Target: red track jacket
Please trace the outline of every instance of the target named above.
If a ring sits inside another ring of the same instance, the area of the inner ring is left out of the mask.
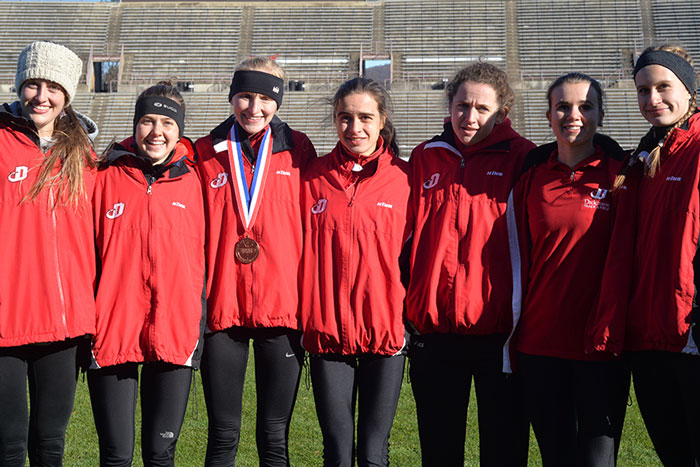
[[[520,172],[524,157],[535,145],[518,135],[507,118],[503,123],[496,125],[488,137],[474,146],[457,148],[450,121],[445,122],[444,133],[416,147],[411,156],[413,187],[412,202],[415,212],[415,223],[411,259],[411,277],[407,300],[407,318],[419,333],[508,334],[511,330],[511,302],[512,280],[505,213],[508,196]]]
[[[208,135],[198,140],[196,146],[199,159],[197,166],[203,184],[207,224],[206,255],[208,267],[207,287],[208,327],[213,332],[236,326],[253,328],[264,327],[285,327],[299,330],[299,274],[302,250],[302,217],[300,209],[301,171],[308,160],[316,157],[315,149],[306,135],[292,130],[275,116],[270,125],[273,137],[272,155],[267,179],[258,215],[250,234],[260,247],[259,257],[250,264],[239,263],[234,254],[234,246],[244,236],[245,230],[240,218],[233,188],[233,180],[226,139],[235,120],[232,115]]]
[[[698,343],[691,340],[689,331],[692,310],[697,308],[696,292],[700,278],[697,253],[700,231],[700,112],[691,117],[688,129],[676,128],[668,137],[662,149],[660,167],[654,178],[642,177],[640,187],[634,281],[635,287],[627,327],[626,350],[657,350],[696,353]]]
[[[2,239],[0,243],[0,347],[10,347],[36,343],[61,341],[70,338],[94,333],[95,327],[94,287],[95,283],[95,259],[92,216],[89,205],[94,186],[94,172],[86,169],[84,175],[86,198],[78,208],[56,205],[56,189],[45,188],[34,201],[21,202],[34,183],[45,155],[39,148],[39,142],[33,122],[17,116],[18,110],[6,105],[0,111],[0,224],[2,228]]]
[[[204,284],[205,274],[204,251],[204,214],[201,185],[196,174],[191,168],[194,158],[192,143],[183,137],[170,161],[154,174],[150,161],[134,156],[131,138],[113,148],[98,171],[93,201],[97,250],[101,264],[101,272],[97,292],[97,330],[93,343],[93,368],[131,362],[162,361],[178,365],[198,367],[201,354],[201,342],[205,323]]]
[[[571,169],[557,160],[556,143],[545,145],[531,152],[526,160],[526,166],[535,165],[522,176],[514,188],[508,209],[512,262],[514,266],[514,320],[517,324],[515,335],[517,351],[529,354],[580,360],[610,359],[622,351],[624,327],[631,281],[636,192],[630,181],[613,193],[612,185],[627,155],[611,138],[596,134],[596,142],[605,140],[605,149],[596,143],[596,152]],[[608,248],[614,240],[618,248]]]
[[[355,161],[338,143],[331,153],[310,163],[304,177],[302,208],[305,229],[304,242],[302,302],[303,347],[312,354],[331,353],[349,355],[365,353],[394,355],[404,347],[403,302],[405,295],[399,268],[399,257],[407,236],[407,222],[410,187],[408,164],[393,154],[390,149],[382,148],[374,153],[361,172],[352,172]],[[373,170],[373,174],[365,176],[363,172]]]

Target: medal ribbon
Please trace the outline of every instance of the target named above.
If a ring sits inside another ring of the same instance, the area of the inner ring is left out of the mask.
[[[249,190],[247,183],[243,160],[244,156],[241,147],[236,123],[231,128],[228,140],[229,161],[234,173],[233,180],[239,214],[246,230],[252,226],[259,211],[260,201],[267,177],[269,166],[269,161],[272,149],[272,134],[268,125],[260,145],[256,162],[256,166],[253,172],[253,179]]]

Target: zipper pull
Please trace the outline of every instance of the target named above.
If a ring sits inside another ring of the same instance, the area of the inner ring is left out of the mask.
[[[461,168],[463,169],[465,166],[465,161],[463,156],[461,159],[460,165],[460,169]]]
[[[353,188],[353,193],[350,200],[348,205],[349,207],[353,206],[357,191],[358,186],[358,183],[356,182]]]
[[[570,181],[572,181],[573,182],[575,178],[575,173],[576,172],[572,171],[570,177]]]
[[[149,194],[150,195],[152,191],[152,187],[151,184],[149,184],[147,190],[147,194]]]

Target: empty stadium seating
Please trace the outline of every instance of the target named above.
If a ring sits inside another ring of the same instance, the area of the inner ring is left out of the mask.
[[[390,45],[392,52],[400,57],[401,78],[406,79],[437,80],[451,76],[455,70],[479,59],[503,66],[506,58],[506,35],[504,1],[482,0],[463,1],[451,0],[438,0],[429,2],[417,0],[389,0],[385,2],[386,11],[385,42]]]
[[[517,23],[520,48],[520,65],[524,79],[549,79],[570,71],[579,71],[598,76],[617,77],[622,75],[634,50],[643,46],[644,41],[639,0],[589,0],[584,2],[572,0],[518,0],[517,5]]]
[[[306,81],[306,92],[288,92],[279,114],[294,127],[307,132],[321,154],[331,149],[336,140],[326,101],[340,82],[358,74],[361,58],[391,58],[395,120],[403,153],[408,154],[414,145],[440,132],[446,112],[442,90],[429,91],[431,85],[450,77],[457,68],[481,59],[508,70],[518,96],[512,119],[516,129],[539,144],[552,139],[545,118],[544,87],[555,77],[568,71],[583,71],[603,81],[608,97],[604,130],[628,147],[634,146],[648,126],[639,115],[629,75],[634,56],[655,40],[680,41],[700,63],[700,0],[379,0],[340,2],[244,2],[40,2],[0,1],[0,23],[6,26],[0,40],[0,85],[5,92],[13,86],[17,54],[25,45],[35,39],[53,40],[69,46],[87,62],[91,52],[97,56],[116,56],[123,50],[121,91],[116,93],[88,93],[83,85],[74,106],[92,116],[102,127],[97,146],[101,151],[113,137],[121,138],[131,134],[131,114],[137,90],[163,78],[196,83],[196,92],[185,94],[188,110],[187,133],[192,137],[202,136],[230,113],[226,88],[236,63],[252,54],[276,57],[291,79]],[[0,93],[2,100],[14,100],[14,93]]]

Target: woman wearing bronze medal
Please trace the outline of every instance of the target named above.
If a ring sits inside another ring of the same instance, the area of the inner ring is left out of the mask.
[[[408,164],[399,158],[394,128],[390,118],[390,101],[386,90],[376,82],[363,78],[355,78],[341,85],[332,101],[332,118],[336,125],[339,142],[330,154],[312,161],[305,172],[302,204],[304,219],[304,244],[302,306],[303,346],[310,354],[310,368],[317,413],[323,435],[324,466],[352,466],[356,457],[358,466],[389,466],[388,440],[397,406],[404,366],[405,327],[403,321],[403,302],[405,295],[399,268],[399,257],[408,235],[408,206],[410,191]],[[359,408],[355,430],[355,405]]]
[[[208,265],[207,289],[208,323],[202,367],[203,385],[209,420],[209,433],[206,460],[206,466],[234,465],[241,426],[242,394],[250,340],[255,351],[257,408],[257,441],[260,466],[289,466],[287,435],[300,377],[304,354],[300,343],[299,292],[298,276],[302,250],[302,228],[299,196],[301,171],[309,159],[316,157],[315,149],[305,134],[293,130],[274,115],[282,102],[284,86],[284,72],[272,59],[252,57],[240,63],[234,74],[229,95],[234,114],[196,143],[199,158],[198,167],[203,185],[208,226],[206,254]]]

